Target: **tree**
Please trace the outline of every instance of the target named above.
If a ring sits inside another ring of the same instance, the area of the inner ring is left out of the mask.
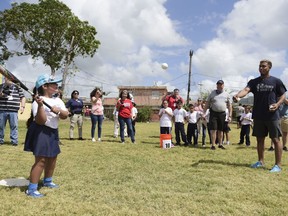
[[[39,4],[20,3],[22,4],[13,3],[11,9],[5,10],[0,12],[0,61],[7,60],[15,55],[17,56],[26,55],[31,55],[33,59],[43,59],[43,64],[49,66],[51,70],[51,75],[55,75],[57,69],[64,68],[63,75],[63,84],[62,89],[64,92],[66,79],[68,75],[68,68],[74,61],[75,57],[80,56],[86,57],[88,56],[93,57],[100,44],[100,43],[95,37],[97,33],[95,27],[89,25],[88,21],[82,21],[72,13],[70,9],[63,3],[58,0],[39,0]],[[8,43],[13,40],[21,43],[22,49],[16,51],[8,47]]]

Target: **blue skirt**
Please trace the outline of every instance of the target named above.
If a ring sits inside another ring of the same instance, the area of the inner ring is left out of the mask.
[[[46,126],[44,125],[38,125],[34,120],[29,127],[27,131],[24,146],[24,151],[28,151],[33,152],[34,156],[49,157],[55,157],[60,153],[59,140],[59,136],[58,129],[54,129]]]

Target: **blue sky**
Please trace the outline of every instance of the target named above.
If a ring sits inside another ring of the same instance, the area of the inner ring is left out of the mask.
[[[76,87],[83,96],[87,96],[94,86],[100,86],[107,92],[111,92],[110,96],[117,96],[117,85],[138,85],[142,86],[161,85],[166,85],[169,91],[175,88],[180,88],[182,96],[186,98],[189,66],[189,51],[193,49],[192,65],[191,96],[193,100],[199,96],[200,86],[202,92],[215,88],[215,84],[218,79],[223,79],[227,90],[231,92],[239,90],[244,87],[248,80],[259,75],[258,68],[259,60],[269,58],[273,63],[271,74],[282,79],[286,85],[288,80],[287,53],[288,42],[286,38],[288,31],[288,0],[282,0],[273,1],[267,0],[163,0],[62,0],[80,19],[86,20],[97,29],[97,39],[101,41],[101,45],[94,58],[78,58],[76,62],[80,72],[69,79],[67,96]],[[41,61],[35,61],[27,57],[19,57],[6,61],[6,67],[32,85],[38,74],[42,72],[49,73],[49,68],[44,66]],[[0,2],[0,10],[9,7],[11,1],[4,0]],[[165,71],[160,67],[165,61],[170,67]],[[35,0],[25,0],[25,2],[35,3]],[[27,70],[32,76],[26,76]],[[58,75],[62,75],[59,70]],[[24,2],[20,0],[15,2]]]

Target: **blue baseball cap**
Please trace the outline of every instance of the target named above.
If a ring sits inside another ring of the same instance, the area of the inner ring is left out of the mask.
[[[45,84],[55,83],[59,83],[62,82],[62,79],[56,79],[52,76],[50,74],[50,76],[47,74],[42,74],[44,75],[40,75],[37,79],[35,87],[36,85],[36,89],[37,89],[41,86]]]

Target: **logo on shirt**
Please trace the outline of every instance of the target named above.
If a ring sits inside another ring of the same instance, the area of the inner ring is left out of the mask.
[[[273,91],[273,87],[274,89],[273,85],[269,85],[262,83],[258,84],[257,83],[256,89],[257,87],[257,92],[269,92]]]

